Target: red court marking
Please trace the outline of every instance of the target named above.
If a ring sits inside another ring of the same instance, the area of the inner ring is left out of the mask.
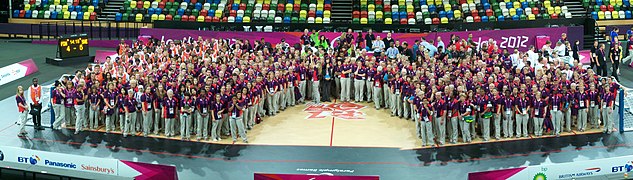
[[[330,146],[334,145],[333,144],[333,140],[334,124],[335,120],[334,116],[332,116],[332,120],[331,131]],[[336,104],[336,99],[334,99],[333,103]]]
[[[572,130],[571,132],[575,135],[577,135],[575,131]]]
[[[149,153],[190,158],[203,159],[215,161],[235,162],[246,163],[281,163],[279,162],[288,163],[309,163],[332,164],[372,165],[401,165],[413,167],[422,167],[424,164],[415,164],[403,162],[345,162],[329,161],[307,160],[237,160],[235,159],[227,160],[223,158],[216,158],[199,156],[164,152],[160,152],[141,149],[130,148],[111,146],[104,146],[110,150],[114,147],[123,150],[145,152]],[[465,159],[455,159],[444,162],[456,162],[456,163],[472,161],[478,161],[496,159],[503,159],[513,157],[525,156],[537,154],[546,154],[554,152],[567,152],[578,151],[575,149],[570,150],[556,150],[541,152],[534,152],[504,155],[475,158]],[[41,139],[42,138],[33,138],[21,137],[21,139],[26,139],[49,142],[54,142],[64,144],[72,144],[94,148],[90,143],[69,142],[65,141]],[[616,147],[626,147],[629,145],[622,143],[624,144],[618,144],[607,146],[589,146],[583,149],[598,149]],[[433,164],[443,163],[443,161],[436,160],[425,164]]]

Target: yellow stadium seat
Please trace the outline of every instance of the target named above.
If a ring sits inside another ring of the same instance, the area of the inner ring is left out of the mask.
[[[54,0],[54,5],[60,5],[60,0]]]
[[[331,11],[330,10],[326,10],[325,12],[324,10],[324,16],[323,14],[324,18],[330,18],[331,16]]]
[[[367,24],[368,23],[368,19],[366,18],[361,18],[360,21],[361,24]]]
[[[448,11],[452,10],[452,8],[451,4],[444,4],[444,11]]]
[[[204,22],[205,17],[203,16],[198,16],[196,20],[198,22]]]
[[[143,15],[139,13],[140,14],[136,14],[135,17],[135,21],[137,22],[141,22],[143,18]]]
[[[316,23],[321,24],[323,23],[323,18],[319,17],[317,17],[315,21]]]
[[[598,11],[598,19],[605,19],[605,15],[604,12],[600,11]]]
[[[534,14],[529,14],[528,16],[528,20],[535,20],[536,19]]]
[[[461,18],[462,16],[462,14],[460,10],[455,10],[454,13],[454,17],[457,18]]]
[[[511,17],[512,16],[516,15],[516,9],[512,8],[513,9],[509,9],[509,13]]]
[[[554,14],[555,12],[554,7],[547,7],[547,13],[550,14]]]
[[[143,6],[143,8],[147,9],[151,6],[151,2],[149,1],[144,1]]]
[[[94,6],[88,6],[88,12],[92,13],[93,11],[94,13]]]
[[[368,11],[375,11],[375,5],[373,4],[369,4],[368,7]]]
[[[549,0],[545,0],[543,3],[543,6],[547,8],[551,7],[551,2]]]
[[[30,10],[31,5],[29,4],[25,4],[24,7],[25,12],[26,10]],[[63,5],[66,6],[66,11],[67,9],[67,5]]]
[[[387,24],[392,24],[392,19],[390,18],[385,18],[384,23]]]
[[[165,20],[165,17],[167,17],[163,14],[162,14],[158,16],[158,20]]]
[[[381,11],[377,11],[375,15],[375,18],[378,19],[383,19],[383,12]]]
[[[130,2],[130,8],[136,8],[137,4],[137,2],[133,0],[131,1]]]
[[[241,22],[246,23],[250,23],[251,22],[251,18],[247,16],[245,16],[244,18],[243,16],[243,21]]]
[[[560,6],[556,6],[555,8],[554,6],[554,11],[556,14],[560,14],[562,11]]]
[[[413,12],[414,10],[414,6],[412,5],[406,5],[406,11],[409,12]]]
[[[63,5],[62,8],[63,13],[64,12],[68,11],[68,5]],[[29,10],[27,9],[26,8],[25,6],[25,9],[26,10]]]
[[[83,18],[83,20],[89,20],[90,18],[90,13],[84,13]]]
[[[300,18],[306,18],[307,16],[307,11],[305,10],[301,10],[300,13]]]
[[[151,17],[151,21],[154,21],[159,19],[159,18],[158,14],[152,14]]]
[[[448,24],[449,20],[447,17],[442,17],[441,19],[441,23],[444,24]]]
[[[67,11],[62,11],[64,12],[63,17],[65,19],[70,19],[70,17],[71,13]]]

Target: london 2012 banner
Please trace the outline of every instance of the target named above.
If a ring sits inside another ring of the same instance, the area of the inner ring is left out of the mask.
[[[410,46],[417,40],[437,40],[437,37],[441,37],[441,40],[447,45],[451,36],[454,35],[466,40],[471,33],[473,38],[471,40],[479,46],[486,43],[491,39],[502,49],[518,49],[523,51],[527,50],[532,45],[536,45],[536,36],[547,36],[554,42],[561,38],[561,33],[567,33],[570,39],[578,39],[582,40],[582,27],[559,27],[555,28],[531,28],[521,29],[499,30],[466,31],[452,32],[414,33],[391,33],[392,38],[401,42],[407,42]],[[195,40],[199,37],[207,38],[226,39],[234,41],[238,39],[244,40],[248,40],[251,44],[262,39],[273,44],[279,42],[283,39],[291,45],[299,43],[303,32],[231,32],[209,31],[187,30],[142,28],[140,34],[143,36],[150,36],[157,39],[166,41],[171,40],[188,40],[190,39]],[[336,40],[341,36],[341,32],[322,32],[318,34],[330,40],[332,44],[336,44]],[[387,38],[387,33],[374,33],[382,38]],[[353,33],[355,38],[358,34]],[[367,32],[363,32],[363,37]]]

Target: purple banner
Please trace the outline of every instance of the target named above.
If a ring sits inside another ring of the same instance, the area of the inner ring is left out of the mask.
[[[567,37],[578,37],[582,38],[582,31],[576,31],[570,32],[568,27],[560,27],[556,28],[531,28],[523,29],[501,30],[468,31],[452,32],[422,33],[393,33],[392,37],[397,40],[411,44],[416,40],[420,40],[423,36],[428,40],[437,40],[438,35],[447,45],[451,35],[456,35],[463,39],[468,38],[468,35],[472,33],[473,37],[473,41],[479,44],[487,43],[488,39],[492,38],[502,50],[506,48],[512,49],[516,48],[525,52],[532,45],[536,45],[536,36],[549,36],[552,41],[556,41],[561,38],[562,33],[574,34]],[[154,37],[158,39],[165,40],[185,39],[191,37],[194,41],[199,36],[206,38],[239,39],[247,39],[251,41],[259,40],[264,37],[266,41],[274,44],[278,42],[283,38],[290,44],[299,43],[302,32],[228,32],[206,31],[189,30],[167,29],[141,28],[140,34]],[[342,33],[325,32],[319,33],[331,40],[337,39]],[[386,33],[375,33],[377,36],[386,37]],[[358,34],[354,33],[355,37]]]
[[[116,51],[100,50],[96,50],[94,61],[94,63],[104,63],[106,61],[106,57],[114,55],[118,54],[117,53]]]

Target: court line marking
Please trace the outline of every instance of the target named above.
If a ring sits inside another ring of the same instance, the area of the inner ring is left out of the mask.
[[[333,145],[333,140],[334,128],[335,118],[336,117],[332,116],[332,123],[331,128],[330,143],[330,147],[334,146]],[[333,104],[336,104],[336,99],[334,99]]]
[[[12,124],[0,130],[0,132],[2,132],[12,127],[13,126],[17,125],[15,124],[16,123]]]
[[[116,148],[129,151],[147,152],[148,153],[182,157],[189,158],[203,159],[215,161],[235,162],[246,163],[272,163],[270,162],[279,163],[309,163],[332,164],[343,164],[366,165],[401,165],[413,167],[420,167],[434,164],[451,162],[452,163],[459,163],[473,161],[477,161],[499,159],[503,159],[513,157],[534,155],[541,154],[547,154],[555,152],[566,152],[579,151],[585,149],[598,149],[616,147],[625,147],[629,145],[624,143],[620,144],[617,144],[605,146],[589,146],[585,148],[578,149],[564,150],[536,151],[534,152],[492,156],[486,157],[462,159],[454,159],[446,161],[435,160],[431,162],[425,163],[423,162],[419,163],[393,162],[355,162],[351,161],[347,162],[343,161],[338,162],[334,161],[304,160],[249,160],[229,159],[214,157],[208,157],[175,153],[151,151],[149,150],[112,146],[103,146],[108,149]],[[64,144],[74,144],[82,146],[86,146],[94,148],[99,146],[94,146],[90,143],[69,142],[57,140],[52,140],[37,138],[19,137],[22,139],[42,141],[52,142]]]

